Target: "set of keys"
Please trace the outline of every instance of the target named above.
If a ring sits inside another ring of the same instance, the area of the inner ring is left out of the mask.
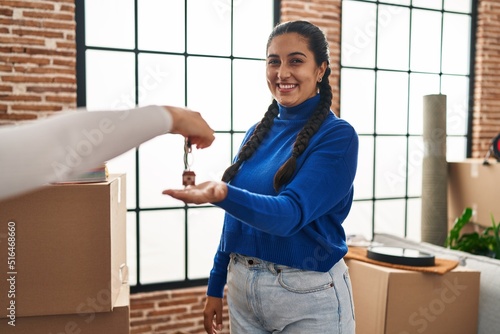
[[[195,178],[196,174],[191,170],[191,166],[193,161],[193,159],[191,159],[191,164],[189,161],[189,155],[193,156],[192,155],[192,149],[190,140],[187,138],[185,139],[184,150],[184,167],[185,169],[182,175],[182,180],[183,186],[195,185]]]

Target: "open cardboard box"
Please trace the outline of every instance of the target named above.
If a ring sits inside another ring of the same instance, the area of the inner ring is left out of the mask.
[[[458,267],[443,275],[397,269],[372,264],[357,260],[347,259],[353,290],[357,334],[462,334],[477,334],[480,272]]]
[[[19,317],[102,312],[110,312],[117,299],[122,283],[127,280],[126,273],[126,222],[125,175],[110,175],[106,182],[78,184],[53,184],[27,194],[0,202],[0,261],[5,276],[0,281],[0,319],[13,316]],[[13,226],[15,231],[15,254],[8,254],[8,235]],[[8,269],[8,255],[13,255],[14,265]]]

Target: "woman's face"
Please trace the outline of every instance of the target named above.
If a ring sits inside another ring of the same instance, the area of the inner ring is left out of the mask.
[[[275,99],[282,105],[286,107],[293,107],[316,95],[318,81],[323,75],[326,69],[327,63],[323,62],[321,66],[317,66],[314,55],[308,48],[308,41],[298,33],[287,33],[273,38],[267,50],[267,58],[266,73],[268,86]]]

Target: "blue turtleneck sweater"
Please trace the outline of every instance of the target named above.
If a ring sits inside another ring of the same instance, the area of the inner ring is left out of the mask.
[[[320,98],[319,94],[297,106],[289,108],[279,105],[279,114],[269,132],[251,158],[244,162],[240,170],[228,185],[227,197],[222,201],[214,204],[226,211],[221,239],[214,261],[214,265],[209,278],[208,296],[222,297],[227,275],[229,256],[232,252],[254,257],[264,260],[301,269],[326,272],[347,253],[347,248],[342,223],[348,214],[351,207],[353,196],[353,182],[357,168],[358,138],[352,126],[343,120],[330,113],[297,161],[296,171],[291,181],[276,193],[273,187],[273,179],[276,172],[291,155],[292,148],[296,137],[318,105]],[[247,140],[254,130],[254,125],[247,133],[243,143]]]

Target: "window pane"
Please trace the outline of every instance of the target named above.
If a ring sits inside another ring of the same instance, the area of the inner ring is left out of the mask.
[[[407,130],[408,89],[408,74],[404,72],[394,72],[378,71],[377,80],[376,132],[379,134],[406,134]]]
[[[168,281],[183,280],[185,276],[185,254],[184,249],[185,245],[184,218],[185,210],[180,210],[158,211],[148,211],[139,213],[141,221],[140,226],[140,272],[142,284]]]
[[[200,182],[211,180],[220,180],[225,170],[230,164],[232,156],[231,157],[230,140],[230,134],[222,133],[216,133],[216,139],[210,147],[200,150],[194,150],[193,170],[196,172],[196,178]]]
[[[409,41],[410,13],[409,9],[395,6],[385,6],[379,5],[378,34],[377,62],[379,68],[404,70],[408,70],[409,64]]]
[[[109,174],[126,174],[126,196],[127,208],[132,209],[136,207],[136,166],[135,149],[132,149],[110,160],[106,163],[108,170]]]
[[[407,203],[408,207],[407,222],[407,238],[415,241],[420,242],[421,240],[421,199],[409,199]]]
[[[375,202],[375,233],[385,233],[390,234],[401,237],[404,237],[405,223],[405,200],[401,199],[402,200],[380,200]]]
[[[439,75],[427,74],[422,74],[412,73],[410,76],[410,93],[409,116],[409,132],[412,134],[416,134],[420,135],[423,134],[423,98],[425,95],[436,94],[440,94],[439,85]]]
[[[273,27],[273,1],[265,0],[253,0],[251,1],[232,1],[234,7],[233,20],[233,55],[240,57],[259,58],[266,58],[266,45],[268,37]],[[259,24],[254,24],[257,17]],[[230,4],[231,0],[225,3]]]
[[[230,126],[231,88],[231,61],[226,59],[203,57],[189,57],[187,65],[187,81],[189,89],[188,94],[188,107],[201,113],[210,126],[215,130],[227,130]]]
[[[472,0],[445,0],[444,3],[444,9],[448,11],[454,11],[467,13],[471,13],[471,10]]]
[[[183,205],[182,202],[162,194],[163,190],[169,188],[182,188],[182,174],[184,170],[184,140],[180,136],[162,135],[148,141],[140,146],[139,155],[139,163],[140,167],[139,174],[140,185],[139,186],[140,206],[144,208],[153,207],[178,206]],[[197,153],[194,149],[193,155],[196,157]],[[192,170],[195,170],[195,165]]]
[[[136,235],[137,237],[136,228],[136,214],[133,212],[127,212],[126,219],[127,228],[126,231],[126,246],[127,258],[128,276],[128,280],[130,285],[137,285],[137,249],[136,251],[137,244]]]
[[[219,244],[222,228],[224,216],[224,210],[217,208],[203,208],[195,210],[189,210],[188,215],[188,279],[195,279],[208,277],[213,265],[213,260]]]
[[[374,105],[375,83],[375,72],[371,70],[365,70],[345,69],[341,69],[341,117],[349,122],[356,130],[359,134],[374,133]]]
[[[443,23],[443,49],[442,72],[447,73],[469,75],[470,43],[470,17],[466,15],[453,14],[445,13]]]
[[[374,149],[373,145],[374,141],[373,137],[369,136],[359,136],[359,144],[358,165],[356,174],[354,182],[354,199],[368,199],[373,197],[373,169]]]
[[[185,12],[184,1],[145,0],[138,0],[138,45],[140,50],[150,50],[176,52],[184,52],[185,48],[185,30],[183,29],[185,24]]]
[[[244,134],[242,133],[235,133],[233,136],[233,149],[232,158],[236,157],[237,154],[240,148],[244,138]]]
[[[351,210],[344,222],[343,225],[346,235],[361,235],[369,240],[372,238],[373,230],[372,232],[373,201],[354,201],[352,205]]]
[[[187,33],[188,53],[218,55],[229,56],[231,52],[231,2],[198,0],[189,0],[187,11]]]
[[[395,4],[406,5],[410,5],[410,0],[385,0],[382,2],[387,3]]]
[[[392,197],[405,196],[406,180],[406,137],[390,137],[376,136],[376,144],[375,179],[375,197],[379,198],[384,197]]]
[[[447,135],[467,135],[468,119],[468,99],[469,81],[468,77],[460,76],[449,76],[443,75],[441,79],[442,91],[447,97]]]
[[[133,49],[135,36],[134,29],[134,0],[85,0],[85,35],[86,45],[117,48]]]
[[[447,161],[462,161],[466,159],[468,157],[466,156],[467,150],[467,138],[465,137],[447,137]]]
[[[413,10],[412,13],[411,50],[411,71],[417,71],[432,72],[439,73],[440,69],[441,30],[441,13],[437,12],[422,10]]]
[[[272,100],[272,96],[269,90],[266,82],[265,61],[241,60],[234,60],[233,64],[234,74],[233,99],[233,130],[246,131],[252,125],[261,120],[268,108]]]
[[[134,54],[130,52],[123,52],[88,50],[86,52],[86,77],[87,107],[90,110],[103,109],[125,109],[135,106],[135,88],[135,70]]]
[[[408,153],[408,174],[407,178],[408,186],[408,196],[421,196],[422,182],[422,167],[424,152],[424,145],[422,136],[413,136],[409,137],[408,146],[409,144]]]
[[[375,67],[375,61],[376,22],[376,5],[374,4],[350,1],[343,1],[342,6],[342,32],[341,61],[343,66],[352,66]]]
[[[164,105],[185,106],[185,95],[184,56],[178,56],[162,55],[139,53],[139,80],[138,85],[139,105],[152,105],[150,104]]]
[[[441,9],[442,7],[442,0],[412,0],[412,4],[414,7],[418,7],[434,9]]]

